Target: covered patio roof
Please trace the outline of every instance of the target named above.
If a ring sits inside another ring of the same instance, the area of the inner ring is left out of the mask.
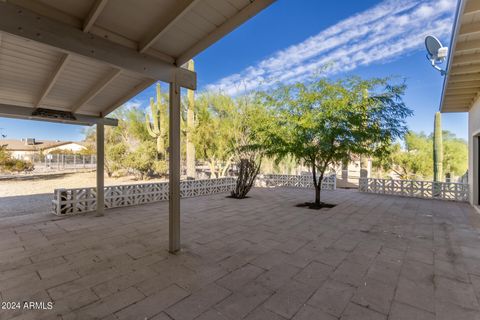
[[[92,117],[104,117],[157,80],[177,84],[182,87],[196,89],[196,74],[180,66],[273,2],[275,0],[125,0],[119,1],[97,0],[0,0],[0,116],[31,118],[46,116],[43,112],[31,113],[39,108],[69,112],[79,116],[79,122],[85,122]],[[61,121],[76,123],[60,116]]]
[[[474,102],[478,99],[480,92],[480,2],[477,0],[460,0],[458,5],[455,23],[450,44],[450,52],[447,67],[447,75],[444,82],[440,111],[445,112],[464,112],[469,111]]]
[[[97,163],[96,202],[97,215],[102,217],[104,210],[104,125],[115,125],[117,120],[104,117],[157,80],[169,83],[169,249],[172,253],[180,250],[180,87],[196,89],[196,74],[181,66],[276,0],[81,0],[0,0],[0,116],[88,125],[96,124]]]

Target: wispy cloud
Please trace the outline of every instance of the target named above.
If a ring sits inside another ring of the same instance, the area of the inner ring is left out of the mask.
[[[262,61],[238,73],[229,76],[207,86],[207,90],[220,90],[230,95],[260,87],[268,87],[278,82],[289,83],[304,80],[320,70],[327,75],[350,71],[360,66],[364,66],[374,63],[384,63],[419,49],[423,46],[424,37],[429,34],[433,34],[439,37],[444,37],[450,34],[455,8],[456,0],[386,0],[378,5],[344,20],[324,30],[300,43],[279,51]]]
[[[145,101],[137,99],[133,99],[131,100],[130,100],[123,105],[123,108],[127,110],[132,109],[137,109],[141,107],[145,104]]]

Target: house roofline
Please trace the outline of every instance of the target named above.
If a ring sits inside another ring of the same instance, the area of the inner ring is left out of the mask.
[[[77,144],[81,146],[86,147],[85,146],[78,142],[72,141],[63,141],[56,144],[49,145],[45,146],[40,145],[36,146],[37,145],[31,145],[31,148],[8,148],[8,144],[6,144],[7,146],[7,150],[10,151],[34,151],[32,152],[38,151],[42,151],[50,149],[55,148],[69,144]],[[0,147],[2,144],[2,140],[0,140]],[[43,140],[38,140],[41,141]]]
[[[452,36],[451,34],[449,53],[447,58],[447,62],[446,73],[442,87],[441,99],[440,100],[439,111],[442,112],[443,105],[445,94],[446,87],[448,83],[451,66],[451,61],[453,57],[456,46],[456,42],[460,29],[460,25],[459,21],[463,14],[466,0],[458,0],[456,10],[455,17],[452,29]]]

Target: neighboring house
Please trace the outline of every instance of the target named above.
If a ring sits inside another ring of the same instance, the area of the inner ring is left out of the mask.
[[[5,139],[0,139],[0,145],[7,145],[6,149],[11,153],[12,157],[23,160],[32,161],[35,155],[54,153],[61,151],[74,152],[76,153],[87,149],[82,143],[77,142],[53,140],[37,140],[33,138],[28,138],[26,139],[17,140]]]
[[[470,203],[478,208],[480,202],[480,98],[480,1],[476,0],[459,0],[450,46],[450,51],[447,64],[447,74],[444,80],[440,110],[442,113],[451,112],[468,112],[468,126],[469,160],[468,166],[469,198]]]

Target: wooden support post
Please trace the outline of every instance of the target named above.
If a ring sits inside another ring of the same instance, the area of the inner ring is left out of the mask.
[[[176,83],[170,83],[169,96],[169,253],[177,253],[180,249],[180,159],[180,86]]]
[[[104,124],[100,122],[96,126],[96,150],[97,154],[96,177],[96,208],[97,216],[103,216],[104,212],[105,201],[104,196]]]

